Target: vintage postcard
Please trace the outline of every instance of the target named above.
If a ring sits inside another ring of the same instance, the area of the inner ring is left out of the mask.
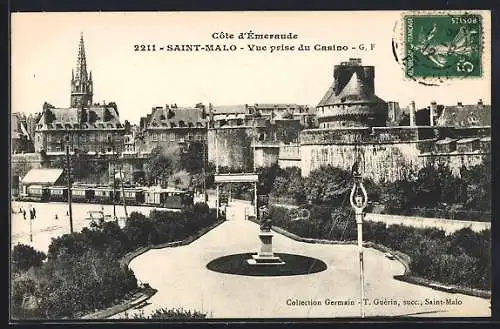
[[[10,190],[11,194],[10,321],[37,320],[223,319],[322,318],[447,318],[491,316],[491,11],[477,10],[448,11],[203,12],[150,12],[12,13],[11,22]]]

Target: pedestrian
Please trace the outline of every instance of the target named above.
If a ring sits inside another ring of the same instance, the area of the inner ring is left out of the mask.
[[[59,215],[55,214],[55,219],[58,220],[58,216]]]
[[[31,209],[30,210],[30,220],[34,220],[35,216],[35,212],[33,208]]]
[[[66,216],[69,216],[69,211],[67,211],[66,214]]]
[[[26,212],[23,208],[23,212],[22,210],[24,220],[26,220]]]
[[[21,207],[20,209],[19,207],[19,213],[21,214],[23,212]]]
[[[34,207],[33,209],[33,216],[35,220],[36,218],[36,211]]]

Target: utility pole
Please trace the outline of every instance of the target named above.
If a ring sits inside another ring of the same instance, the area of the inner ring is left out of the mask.
[[[218,149],[217,130],[216,126],[215,128],[214,126],[215,147],[216,167],[216,175],[218,175],[219,171],[219,166]],[[219,196],[220,190],[219,192],[220,187],[218,186],[221,184],[217,183],[216,184],[216,217],[218,220],[219,216]]]
[[[127,220],[128,216],[126,205],[126,201],[124,191],[123,179],[122,172],[123,163],[122,161],[119,172],[120,174],[121,189],[123,205],[124,207],[125,217]]]
[[[114,143],[113,143],[112,151],[112,155],[111,162],[112,160],[112,165],[113,171],[112,169],[113,189],[113,194],[112,198],[113,206],[113,218],[116,218],[116,182],[115,178],[116,174],[115,165],[116,165],[115,156],[115,152]]]
[[[203,164],[202,168],[203,184],[203,188],[204,202],[207,202],[208,200],[206,190],[206,161],[207,145],[206,145],[208,141],[208,124],[209,123],[205,122],[206,126],[206,134],[204,139],[203,140]]]
[[[355,217],[357,225],[357,236],[359,253],[360,271],[360,309],[361,317],[364,318],[365,316],[364,309],[365,297],[364,270],[363,247],[363,242],[362,229],[364,213],[363,211],[367,204],[368,200],[367,194],[365,189],[362,183],[362,178],[357,169],[354,173],[354,184],[351,191],[350,198],[350,202],[355,211]]]
[[[71,164],[69,150],[69,145],[67,145],[66,148],[66,159],[67,179],[67,186],[68,192],[67,190],[68,198],[69,217],[70,223],[70,232],[72,235],[73,231],[73,227],[72,210],[72,192],[71,171]]]
[[[256,141],[256,137],[255,118],[255,113],[252,119],[252,133],[253,153],[252,157],[253,161],[253,172],[255,175],[256,171],[256,163],[255,156],[256,144],[255,146]],[[255,218],[257,218],[258,207],[257,202],[258,204],[257,197],[257,182],[254,182],[254,210]]]

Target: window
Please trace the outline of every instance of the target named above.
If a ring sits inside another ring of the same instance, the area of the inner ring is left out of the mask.
[[[166,141],[167,139],[166,133],[161,133],[161,141]]]
[[[109,133],[107,136],[107,142],[110,143],[112,142],[112,137]]]
[[[49,133],[47,136],[47,142],[51,142],[51,136]],[[40,141],[40,136],[38,136],[38,141]]]
[[[175,133],[173,132],[169,132],[169,139],[171,142],[175,141]]]
[[[152,133],[151,136],[153,141],[156,142],[158,141],[158,135],[156,133]]]

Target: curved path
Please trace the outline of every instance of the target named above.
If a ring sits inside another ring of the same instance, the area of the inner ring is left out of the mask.
[[[316,274],[282,277],[248,277],[212,272],[205,267],[208,262],[223,255],[255,251],[259,248],[258,227],[255,223],[243,220],[244,207],[240,205],[231,207],[232,220],[227,221],[187,246],[151,250],[134,259],[130,265],[139,281],[148,283],[159,291],[149,300],[150,304],[143,308],[145,315],[158,308],[181,308],[206,312],[210,318],[298,318],[360,317],[360,300],[358,251],[355,245],[324,245],[298,242],[276,233],[273,241],[274,251],[299,254],[322,259],[328,266],[327,270]],[[385,258],[382,252],[372,249],[365,249],[365,271],[366,293],[369,305],[365,307],[366,316],[433,316],[444,317],[467,316],[490,316],[490,300],[458,294],[447,293],[395,280],[392,276],[404,273],[404,266],[397,261]],[[327,299],[333,300],[352,301],[354,305],[326,305]],[[321,305],[289,305],[297,300],[307,302],[311,300],[319,301]],[[444,305],[426,305],[425,299],[438,301]],[[397,303],[395,305],[376,305],[377,301]],[[461,305],[446,305],[446,298]],[[417,305],[404,305],[404,301],[411,301]],[[125,314],[118,314],[112,318],[121,318]],[[129,315],[139,310],[131,310]]]

